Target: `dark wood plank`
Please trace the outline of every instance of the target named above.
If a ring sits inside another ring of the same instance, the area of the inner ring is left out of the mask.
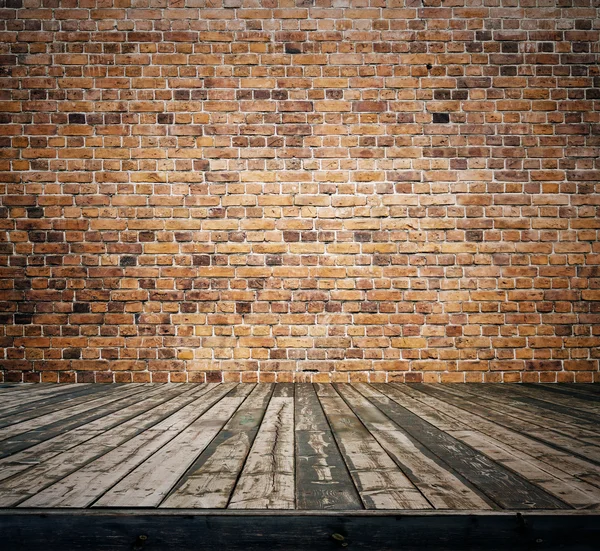
[[[363,551],[467,551],[531,551],[538,548],[547,551],[596,551],[600,535],[600,519],[598,515],[534,513],[506,513],[464,514],[436,512],[432,514],[410,512],[378,514],[374,512],[300,514],[296,512],[282,513],[254,512],[244,515],[212,512],[145,510],[106,511],[78,510],[71,512],[57,511],[0,511],[0,526],[4,548],[12,550],[42,551],[89,550],[105,551],[136,550],[223,551],[255,551],[267,549],[277,551],[331,551],[344,548]]]
[[[600,402],[600,395],[594,392],[590,392],[578,388],[574,388],[572,385],[554,384],[534,384],[524,383],[522,386],[535,389],[540,392],[545,392],[553,394],[560,394],[577,398],[584,401],[596,403]]]
[[[600,394],[600,383],[575,383],[573,384],[559,385],[561,386],[565,386],[569,388],[573,388],[578,390],[587,392],[591,394]]]
[[[371,397],[370,400],[391,419],[409,434],[443,461],[452,469],[474,485],[497,504],[506,509],[563,509],[568,507],[565,503],[552,496],[531,483],[437,428],[394,401],[394,396],[387,391],[385,385],[375,384],[374,388],[391,398],[392,402]]]
[[[295,405],[296,497],[297,509],[306,510],[317,510],[321,509],[342,510],[363,509],[362,504],[332,434],[312,384],[298,383],[295,387]]]
[[[596,415],[600,415],[600,400],[596,401],[591,401],[581,398],[581,395],[570,393],[570,394],[550,392],[535,386],[519,385],[515,385],[515,393],[538,399],[547,402],[561,405],[566,407],[574,413],[581,411],[591,413]]]

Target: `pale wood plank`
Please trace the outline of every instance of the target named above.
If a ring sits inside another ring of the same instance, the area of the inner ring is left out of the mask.
[[[251,389],[249,385],[238,386],[235,393],[229,394],[237,385],[226,383],[216,388],[206,405],[206,412],[185,429],[180,431],[171,441],[125,477],[94,503],[93,507],[157,507],[180,478],[226,423],[244,400]]]
[[[96,407],[102,406],[112,397],[122,395],[130,391],[131,385],[125,385],[118,389],[115,389],[113,393],[104,392],[99,396],[95,395],[76,398],[69,402],[65,407],[59,408],[53,405],[50,412],[33,418],[27,415],[27,420],[22,421],[18,421],[19,416],[14,417],[16,422],[0,428],[0,441],[22,434],[27,432],[66,419],[74,418],[73,417]],[[47,408],[42,408],[45,412]]]
[[[437,458],[417,441],[413,440],[360,393],[349,385],[342,384],[335,387],[361,421],[384,449],[413,483],[436,509],[477,509],[484,510],[493,508],[482,497],[445,467],[436,462]]]
[[[0,507],[8,507],[13,506],[30,497],[44,488],[66,476],[93,460],[108,452],[138,434],[158,423],[194,399],[194,391],[174,397],[146,412],[96,436],[90,438],[84,442],[37,465],[32,466],[24,472],[12,476],[0,482]],[[211,392],[219,391],[214,387]]]
[[[486,455],[490,448],[494,453],[494,460],[505,463],[507,467],[535,483],[540,480],[546,480],[549,474],[554,480],[551,486],[546,484],[545,489],[575,507],[589,507],[599,502],[598,488],[569,474],[570,468],[580,474],[593,476],[594,466],[576,458],[572,458],[565,454],[461,409],[449,403],[415,390],[412,385],[395,385],[386,390],[387,394],[399,403],[439,428],[441,424],[448,433]],[[471,434],[477,434],[480,439],[494,448],[479,445],[471,438]],[[503,456],[498,454],[496,448],[504,450]]]
[[[236,485],[228,507],[234,509],[293,509],[295,505],[294,478],[294,405],[293,394],[289,397],[290,386],[277,384],[239,479]]]
[[[256,387],[213,441],[190,468],[182,480],[162,503],[160,507],[173,508],[222,508],[226,507],[244,463],[252,445],[274,389],[273,384],[261,384]]]
[[[90,439],[179,395],[196,392],[196,385],[188,387],[178,384],[170,385],[142,385],[141,392],[135,392],[132,396],[123,397],[115,402],[97,409],[87,420],[84,414],[72,420],[59,422],[54,428],[51,424],[40,431],[31,431],[16,439],[0,443],[0,447],[0,481],[33,465],[37,465]]]
[[[552,429],[552,425],[539,416],[527,416],[517,410],[516,415],[511,406],[505,405],[490,397],[480,397],[455,387],[446,388],[446,386],[427,387],[428,391],[435,392],[439,396],[455,396],[462,401],[461,407],[499,424],[522,433],[531,438],[535,438],[562,449],[596,463],[600,463],[600,448],[592,443],[584,442],[583,437],[579,440],[569,436],[568,431]],[[426,390],[427,385],[416,384],[413,388]]]
[[[73,389],[68,392],[46,396],[39,400],[32,402],[20,400],[19,403],[11,404],[7,402],[1,402],[7,407],[0,414],[0,427],[4,427],[15,423],[43,415],[71,405],[81,403],[87,399],[92,399],[114,392],[116,387],[105,385],[96,387],[91,385],[81,388]],[[130,384],[118,386],[132,386]]]
[[[366,509],[430,509],[431,505],[388,455],[381,446],[362,424],[332,386],[317,385],[317,393],[321,404],[355,485]]]
[[[66,477],[38,493],[20,504],[21,507],[87,507],[108,490],[161,448],[171,441],[194,422],[219,399],[218,394],[208,401],[204,395],[200,396],[156,425],[136,436]]]
[[[524,478],[496,463],[486,456],[449,435],[399,403],[391,389],[382,385],[373,385],[374,389],[381,390],[389,399],[382,398],[372,394],[368,398],[414,438],[435,454],[451,468],[467,480],[501,507],[507,509],[562,509],[568,507],[564,502],[542,490]]]

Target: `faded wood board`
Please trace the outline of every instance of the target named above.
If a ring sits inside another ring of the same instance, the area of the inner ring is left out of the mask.
[[[39,431],[30,431],[21,437],[2,442],[0,446],[0,480],[4,479],[33,465],[37,465],[49,459],[97,436],[180,395],[195,395],[199,389],[174,384],[169,388],[152,388],[130,397],[104,407],[104,414],[89,420],[83,423],[79,423],[79,417],[73,420],[59,422],[56,427],[51,425],[44,427]],[[42,433],[36,438],[38,432]]]
[[[475,449],[481,452],[498,463],[527,479],[552,495],[567,503],[571,506],[578,509],[596,509],[600,507],[600,489],[589,486],[583,490],[585,485],[571,478],[565,477],[558,478],[549,473],[547,469],[541,469],[537,466],[513,453],[513,457],[507,457],[506,447],[476,432],[477,431],[451,431],[450,434]],[[564,478],[573,481],[571,485],[564,482]]]
[[[429,423],[394,401],[386,401],[370,396],[370,400],[374,403],[409,434],[427,448],[501,507],[513,509],[556,509],[567,508],[566,504],[542,490],[522,477],[505,468]],[[391,390],[383,388],[384,394],[392,397]],[[382,389],[382,385],[372,385],[376,390]]]
[[[217,436],[191,466],[186,473],[162,503],[160,507],[199,508],[222,508],[226,507],[254,440],[275,386],[271,384],[263,384],[255,387]]]
[[[0,428],[7,427],[25,421],[36,418],[40,418],[47,414],[57,413],[67,408],[108,395],[133,385],[122,385],[116,388],[107,387],[103,387],[96,389],[93,384],[81,389],[43,399],[32,404],[21,404],[18,406],[11,406],[0,415]]]
[[[568,433],[574,426],[596,437],[600,431],[600,415],[591,411],[586,411],[577,408],[578,402],[573,399],[571,407],[565,407],[557,401],[552,402],[529,396],[525,391],[517,389],[513,391],[494,387],[488,388],[483,385],[469,385],[465,392],[500,404],[514,412],[524,412],[529,416],[534,415],[538,423],[546,419],[551,420],[554,425],[558,424],[561,430]],[[520,413],[519,416],[527,416]]]
[[[185,429],[175,427],[176,436],[144,462],[122,479],[93,504],[98,507],[157,507],[173,486],[210,442],[244,400],[251,387],[247,386],[237,388],[238,394],[232,393],[236,385],[228,382],[216,388],[212,393],[204,395],[198,413],[202,414]]]
[[[332,429],[333,433],[365,508],[370,509],[428,509],[433,507],[387,454],[334,389],[320,385],[318,389],[319,399]]]
[[[266,412],[228,506],[233,509],[295,509],[294,463],[294,418],[293,387],[289,385],[277,385],[268,406]]]
[[[144,385],[132,387],[122,393],[116,392],[102,400],[102,405],[80,413],[72,417],[58,420],[52,423],[38,427],[12,437],[8,440],[3,442],[0,451],[0,458],[11,455],[45,441],[64,434],[73,429],[84,425],[96,419],[102,418],[130,404],[136,403],[150,396],[148,387]],[[159,390],[155,389],[154,394]]]
[[[37,417],[32,417],[28,416],[26,420],[10,423],[0,429],[0,441],[17,436],[35,429],[55,423],[59,421],[71,419],[75,416],[95,408],[100,407],[114,396],[119,396],[128,393],[130,386],[105,395],[99,395],[95,394],[92,398],[88,396],[84,398],[78,398],[67,404],[63,407],[57,406],[52,408],[52,410]]]
[[[415,384],[414,388],[428,392],[433,395],[439,396],[446,401],[460,400],[461,407],[466,410],[477,414],[498,424],[522,433],[527,436],[546,443],[551,446],[567,451],[572,454],[596,463],[600,462],[600,449],[595,445],[573,438],[562,432],[545,427],[549,424],[544,420],[534,416],[527,418],[523,415],[516,416],[504,412],[511,407],[464,392],[456,388],[434,387],[429,385]]]
[[[26,511],[30,508],[101,511],[111,508],[143,507],[165,512],[198,509],[244,515],[249,510],[296,510],[303,514],[374,513],[378,510],[404,511],[489,511],[496,509],[560,511],[569,508],[581,511],[600,511],[599,433],[594,423],[598,408],[597,395],[571,386],[549,390],[535,386],[472,386],[377,384],[210,384],[200,385],[175,384],[104,385],[89,393],[82,387],[33,386],[10,389],[0,407],[14,404],[15,415],[0,416],[0,435],[5,430],[5,439],[0,441],[0,505]]]
[[[493,508],[484,498],[437,461],[436,457],[419,443],[411,438],[396,424],[384,415],[384,413],[373,407],[372,403],[349,384],[334,385],[341,395],[378,442],[425,497],[436,509],[472,509],[484,510]]]
[[[201,416],[211,403],[202,395],[156,425],[129,440],[59,481],[48,487],[19,505],[22,507],[87,507],[144,461],[173,439]]]
[[[295,409],[296,491],[297,509],[308,510],[330,509],[339,510],[363,509],[362,504],[330,429],[313,386],[307,383],[300,383],[295,386]]]
[[[439,428],[439,416],[447,416],[454,426],[444,429],[450,434],[486,455],[487,448],[474,444],[473,438],[468,442],[462,438],[471,433],[477,433],[481,439],[496,448],[495,461],[503,462],[511,469],[535,484],[549,475],[555,479],[551,488],[545,487],[549,492],[575,507],[594,505],[599,500],[598,489],[588,482],[598,478],[600,471],[596,466],[568,455],[544,444],[527,438],[521,434],[500,426],[425,393],[415,390],[412,385],[393,385],[397,392],[393,394],[395,400],[421,417]],[[498,455],[497,447],[505,451],[502,456]],[[559,494],[554,494],[555,489],[559,489]]]
[[[103,455],[138,434],[155,425],[194,399],[193,392],[189,395],[185,393],[155,407],[140,416],[135,417],[64,452],[56,455],[45,461],[0,482],[0,507],[14,506],[48,486],[80,468],[95,459]],[[219,393],[220,388],[213,388],[212,392]]]

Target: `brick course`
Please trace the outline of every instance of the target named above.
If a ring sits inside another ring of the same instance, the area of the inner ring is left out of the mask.
[[[600,380],[600,68],[600,4],[592,0],[2,0],[0,11],[0,381],[267,381],[493,381],[562,382]]]

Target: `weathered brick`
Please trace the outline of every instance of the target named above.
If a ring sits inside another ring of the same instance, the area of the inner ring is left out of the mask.
[[[595,20],[600,8],[588,6],[575,20],[513,1],[510,7],[423,5],[417,1],[377,6],[315,6],[308,2],[244,3],[240,0],[225,0],[214,7],[111,6],[10,10],[0,102],[0,204],[3,349],[1,379],[34,382],[546,382],[600,381],[597,353],[600,328],[598,249],[599,105]],[[108,30],[107,21],[119,21],[119,28]]]

